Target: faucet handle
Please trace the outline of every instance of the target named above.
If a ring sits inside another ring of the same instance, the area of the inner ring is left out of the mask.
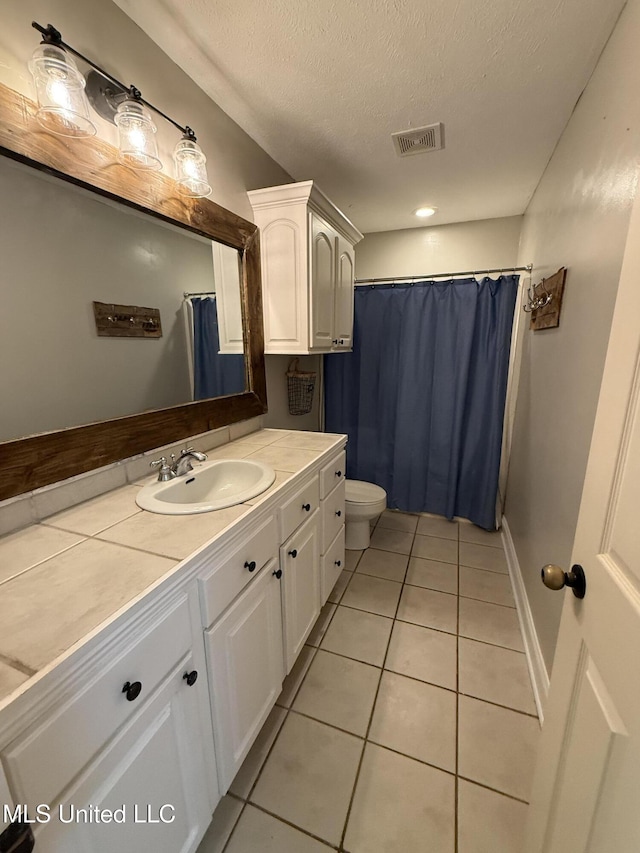
[[[158,475],[158,481],[163,482],[171,479],[176,475],[167,461],[166,457],[163,456],[158,459],[150,462],[150,467],[159,467],[160,469]],[[172,461],[175,454],[171,454]]]

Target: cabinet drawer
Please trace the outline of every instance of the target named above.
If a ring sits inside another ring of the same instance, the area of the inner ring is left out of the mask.
[[[139,710],[170,671],[191,648],[192,640],[188,598],[185,593],[170,610],[149,626],[143,635],[114,662],[84,685],[80,676],[76,694],[71,700],[51,713],[5,752],[9,773],[14,782],[19,800],[30,805],[53,803],[82,768],[86,766],[126,721]],[[130,702],[122,689],[126,682],[142,684],[140,694]]]
[[[249,535],[244,543],[236,550],[232,556],[216,564],[208,575],[199,579],[200,597],[204,628],[210,626],[249,582],[255,577],[267,561],[278,555],[278,543],[275,517],[271,516]]]
[[[345,478],[346,455],[344,450],[320,470],[320,495],[321,499],[326,498],[332,490],[339,482]]]
[[[322,503],[322,521],[321,554],[325,553],[333,541],[341,526],[343,526],[345,521],[345,484],[343,480],[334,490]]]
[[[321,582],[322,604],[324,605],[344,568],[345,564],[345,530],[343,526],[334,540],[324,555],[321,559]]]
[[[298,489],[295,493],[280,509],[280,523],[281,541],[285,541],[302,523],[308,519],[319,506],[319,482],[317,476]]]

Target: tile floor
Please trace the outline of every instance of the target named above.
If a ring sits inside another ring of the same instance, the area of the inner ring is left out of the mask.
[[[214,816],[198,853],[320,853],[331,850],[359,853],[519,853],[539,729],[501,538],[462,522],[387,511],[377,520],[368,551],[347,553],[346,566],[318,620],[266,724]]]

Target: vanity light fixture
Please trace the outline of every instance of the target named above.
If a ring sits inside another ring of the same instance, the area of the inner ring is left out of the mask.
[[[437,208],[429,206],[424,206],[426,207],[421,207],[414,211],[414,215],[415,215],[421,218],[425,218],[429,217],[433,215],[437,212]]]
[[[183,134],[173,153],[178,193],[193,198],[207,197],[212,191],[207,175],[205,156],[197,142],[195,134],[190,127],[181,125],[142,97],[140,91],[133,85],[127,87],[91,60],[63,41],[60,32],[50,24],[46,28],[36,22],[31,25],[42,34],[42,42],[33,54],[29,67],[35,82],[38,101],[37,120],[47,129],[59,135],[80,137],[94,135],[97,129],[89,117],[89,103],[100,116],[116,124],[118,129],[120,161],[136,169],[157,170],[162,168],[156,138],[156,127],[150,113],[155,112],[179,130]],[[86,78],[79,72],[71,53],[93,68]]]

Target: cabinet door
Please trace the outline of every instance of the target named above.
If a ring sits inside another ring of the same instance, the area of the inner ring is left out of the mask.
[[[334,338],[337,342],[334,348],[345,349],[351,349],[353,337],[354,295],[354,249],[343,237],[338,236],[337,251],[337,261],[334,308]]]
[[[315,214],[310,213],[311,252],[311,277],[310,286],[312,295],[311,308],[311,347],[329,350],[335,337],[333,328],[334,320],[334,300],[336,265],[335,260],[337,233]]]
[[[207,781],[203,750],[198,746],[203,735],[199,726],[196,690],[204,683],[204,673],[200,673],[202,681],[190,687],[183,678],[184,673],[192,671],[193,660],[189,657],[174,671],[123,731],[108,745],[77,783],[63,793],[59,804],[51,804],[51,822],[35,827],[36,849],[42,853],[111,853],[115,851],[152,850],[156,853],[191,853],[195,851],[211,820],[211,806],[207,794]],[[115,812],[115,822],[95,822],[96,809]],[[81,813],[78,809],[87,809],[86,816]]]
[[[205,635],[209,668],[209,681],[214,723],[214,735],[221,792],[226,792],[276,700],[280,692],[284,675],[280,579],[274,574],[278,569],[277,560],[271,560],[236,602]]]
[[[280,564],[283,570],[284,626],[286,670],[290,671],[316,620],[320,610],[320,587],[318,513],[317,510],[308,521],[298,529],[282,547]]]
[[[219,352],[223,354],[244,354],[244,349],[241,298],[240,275],[240,264],[239,255],[237,250],[214,241],[212,245],[214,276],[214,281],[219,338]]]

